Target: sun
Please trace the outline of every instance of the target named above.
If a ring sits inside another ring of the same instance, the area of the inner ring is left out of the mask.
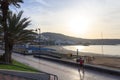
[[[86,33],[89,28],[91,22],[89,18],[85,16],[79,16],[81,17],[76,16],[71,18],[70,18],[69,22],[68,26],[69,24],[69,28],[72,33],[77,34],[82,34]]]

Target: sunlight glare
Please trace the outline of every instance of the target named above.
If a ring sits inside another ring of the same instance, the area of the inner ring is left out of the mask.
[[[91,21],[89,17],[85,16],[76,16],[72,17],[69,21],[69,27],[71,32],[77,34],[82,34],[86,33],[89,28],[89,27],[91,23]]]
[[[80,51],[81,51],[86,47],[82,46],[76,46],[74,47]]]

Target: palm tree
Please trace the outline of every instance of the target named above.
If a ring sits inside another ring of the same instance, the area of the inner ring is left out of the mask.
[[[13,12],[10,12],[7,20],[8,25],[7,23],[8,30],[7,28],[8,34],[8,38],[9,46],[8,44],[9,50],[9,62],[11,62],[12,58],[11,57],[14,44],[24,42],[28,42],[33,39],[32,33],[33,34],[34,34],[31,30],[27,30],[26,27],[28,27],[30,23],[30,21],[28,21],[28,18],[21,18],[23,13],[23,11],[22,11],[17,14],[18,15],[11,13]],[[3,27],[1,27],[0,29],[1,33],[3,31]]]
[[[7,19],[8,15],[9,7],[11,4],[17,7],[20,7],[19,3],[23,3],[23,0],[0,0],[0,6],[2,17],[2,24],[4,32],[5,48],[5,53],[3,57],[4,57],[6,63],[7,61],[9,64],[9,55],[10,57],[9,52],[9,47],[8,34],[7,27],[8,29],[7,24]]]

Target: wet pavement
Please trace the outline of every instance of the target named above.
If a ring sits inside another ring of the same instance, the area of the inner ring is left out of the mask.
[[[83,77],[82,74],[80,79],[80,77],[79,73],[77,68],[75,68],[68,66],[57,63],[52,62],[45,60],[35,58],[32,56],[25,56],[18,54],[13,54],[13,57],[14,59],[19,61],[25,64],[33,67],[39,70],[49,73],[55,74],[57,75],[59,80],[120,80],[120,76],[111,75],[106,73],[102,73],[97,71],[89,70],[85,70],[84,79],[81,79],[81,78]]]

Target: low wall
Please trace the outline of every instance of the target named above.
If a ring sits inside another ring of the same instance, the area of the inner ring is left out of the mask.
[[[104,73],[108,73],[114,75],[120,75],[120,70],[116,69],[114,69],[106,67],[93,65],[87,64],[84,65],[86,69],[89,69],[102,72]],[[79,64],[78,64],[74,62],[72,62],[60,59],[53,58],[44,56],[35,56],[33,57],[45,59],[51,61],[52,61],[63,64],[68,65],[74,67],[76,67],[77,68]]]
[[[18,79],[19,80],[19,78],[23,78],[26,80],[49,80],[50,79],[50,75],[45,73],[39,73],[35,72],[37,73],[29,72],[19,71],[5,70],[0,69],[0,74],[4,75],[8,75],[12,77],[17,77]],[[7,80],[8,80],[8,79],[7,78]],[[13,80],[13,79],[12,78],[12,80]],[[21,80],[22,79],[20,79],[20,80]],[[56,80],[57,80],[57,79],[56,78]]]

